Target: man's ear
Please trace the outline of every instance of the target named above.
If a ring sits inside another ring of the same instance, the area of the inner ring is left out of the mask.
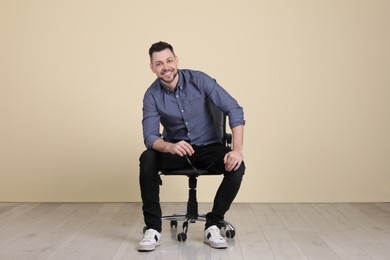
[[[153,64],[151,63],[150,63],[150,68],[154,74]]]

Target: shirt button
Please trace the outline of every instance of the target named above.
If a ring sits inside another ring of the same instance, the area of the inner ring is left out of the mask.
[[[178,98],[178,95],[175,96]]]
[[[187,135],[189,136],[190,134],[188,131]]]
[[[182,114],[184,111],[185,110],[181,110]]]
[[[188,125],[188,122],[185,122],[186,125]]]

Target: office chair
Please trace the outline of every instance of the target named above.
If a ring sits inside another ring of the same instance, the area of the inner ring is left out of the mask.
[[[213,172],[207,169],[197,169],[193,167],[191,168],[192,164],[189,162],[188,168],[186,168],[170,171],[164,171],[160,172],[160,175],[187,176],[188,178],[189,192],[187,204],[187,210],[186,214],[175,214],[162,217],[162,220],[170,220],[170,228],[177,228],[178,224],[178,221],[183,221],[182,230],[177,236],[178,241],[186,241],[188,228],[189,223],[194,223],[197,221],[206,221],[206,214],[199,215],[198,210],[198,204],[196,195],[197,179],[200,175],[222,175],[219,173]],[[213,118],[213,121],[219,132],[223,143],[231,148],[232,136],[230,133],[226,133],[226,115],[210,101],[208,101],[208,105]],[[235,235],[235,229],[228,221],[222,221],[222,227],[225,231],[226,238],[233,238]]]

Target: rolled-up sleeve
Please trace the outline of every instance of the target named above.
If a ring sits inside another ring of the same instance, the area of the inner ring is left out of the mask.
[[[233,128],[240,125],[245,125],[246,122],[244,118],[244,113],[243,108],[238,103],[236,99],[235,99],[222,87],[212,78],[206,76],[204,80],[209,82],[208,86],[212,86],[207,89],[209,96],[214,103],[216,105],[228,116],[229,120],[229,124],[230,128]]]
[[[246,121],[245,122],[243,108],[237,104],[238,106],[231,109],[229,113],[228,114],[229,120],[229,124],[230,128],[233,128],[240,125],[245,125]]]
[[[160,135],[160,115],[157,110],[154,99],[150,93],[146,93],[143,100],[143,118],[142,122],[143,130],[144,143],[147,148],[152,148],[153,143],[157,140],[161,138]]]

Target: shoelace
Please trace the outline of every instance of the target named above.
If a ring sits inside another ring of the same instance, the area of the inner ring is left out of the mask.
[[[156,242],[155,239],[155,235],[154,237],[153,231],[149,230],[146,230],[145,233],[144,237],[142,241],[143,242]]]
[[[225,240],[222,237],[218,228],[212,228],[211,230],[210,228],[211,238],[213,238],[215,240]]]

